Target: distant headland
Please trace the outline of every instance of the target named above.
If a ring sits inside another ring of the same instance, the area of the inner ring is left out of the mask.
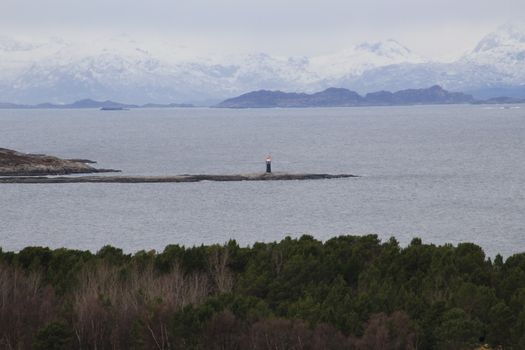
[[[290,93],[279,91],[258,90],[225,100],[216,106],[220,108],[297,108],[320,107],[343,107],[366,106],[394,106],[417,105],[448,104],[494,104],[517,103],[525,103],[525,99],[519,99],[504,97],[494,98],[486,100],[476,100],[473,96],[459,92],[450,92],[437,85],[423,89],[408,89],[395,92],[383,91],[369,93],[364,96],[360,96],[357,92],[342,88],[329,88],[323,91],[310,94],[302,93]]]

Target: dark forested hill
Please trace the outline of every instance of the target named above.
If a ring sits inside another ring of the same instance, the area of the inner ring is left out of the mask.
[[[187,248],[176,245],[167,246],[162,253],[141,251],[131,255],[111,247],[105,247],[95,254],[83,251],[30,247],[17,253],[0,251],[0,347],[22,349],[93,349],[431,349],[474,349],[482,344],[509,349],[525,349],[525,254],[517,254],[504,260],[498,255],[493,261],[485,256],[481,248],[473,244],[434,246],[415,239],[404,249],[394,239],[384,242],[371,235],[362,237],[342,236],[321,242],[308,235],[297,239],[286,238],[279,243],[257,243],[251,247],[240,247],[233,240],[223,246],[216,245]]]
[[[280,107],[337,107],[360,106],[379,106],[402,105],[429,104],[458,104],[475,102],[472,96],[457,92],[450,92],[443,89],[439,86],[433,86],[426,89],[408,89],[395,92],[381,91],[367,94],[364,97],[353,91],[342,88],[330,88],[323,91],[311,94],[299,93],[287,93],[279,91],[271,91],[263,90],[250,92],[234,98],[228,99],[220,103],[217,107],[228,108],[257,108]]]

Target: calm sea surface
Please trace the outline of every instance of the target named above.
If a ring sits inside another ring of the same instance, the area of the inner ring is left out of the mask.
[[[222,243],[232,238],[244,245],[308,233],[322,240],[341,234],[377,234],[384,240],[394,235],[403,246],[416,236],[435,244],[469,242],[480,244],[491,257],[499,252],[505,255],[525,251],[525,108],[502,109],[498,106],[425,106],[419,107],[241,110],[205,109],[156,109],[106,112],[95,110],[0,110],[0,146],[26,152],[51,154],[68,158],[86,158],[98,161],[98,166],[122,169],[124,174],[149,175],[218,173],[225,174],[264,171],[264,157],[271,152],[274,171],[298,172],[353,173],[363,177],[337,180],[250,182],[212,182],[169,184],[78,184],[0,185],[0,245],[5,250],[18,250],[29,245],[97,250],[108,243],[130,252],[145,249],[161,249],[172,243],[191,245]]]

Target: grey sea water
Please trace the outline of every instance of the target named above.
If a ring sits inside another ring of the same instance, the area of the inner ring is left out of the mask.
[[[195,245],[224,242],[232,238],[245,245],[260,241],[271,241],[307,233],[324,240],[340,234],[377,234],[384,240],[394,235],[402,245],[408,244],[414,236],[435,244],[471,242],[481,245],[490,256],[500,253],[506,256],[525,250],[525,108],[504,109],[497,106],[414,106],[408,107],[242,110],[204,109],[152,109],[106,112],[95,110],[0,110],[0,146],[33,153],[46,153],[68,158],[86,158],[98,161],[100,167],[123,169],[124,174],[149,175],[217,173],[225,174],[264,171],[264,159],[268,153],[272,154],[274,171],[300,172],[353,173],[363,177],[337,180],[158,184],[78,184],[0,185],[0,246],[5,250],[17,250],[30,245],[97,250],[108,243],[130,252],[145,249],[161,249],[172,243]]]

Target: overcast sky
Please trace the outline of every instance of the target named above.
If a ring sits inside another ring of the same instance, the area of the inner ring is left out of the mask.
[[[333,52],[363,41],[377,41],[393,38],[417,52],[430,57],[444,57],[458,55],[474,46],[481,37],[506,22],[523,22],[525,18],[525,0],[441,0],[435,1],[413,0],[290,0],[0,0],[0,35],[33,37],[52,36],[71,38],[79,36],[127,34],[145,39],[151,37],[168,38],[184,45],[234,52],[258,51],[286,55],[312,55]]]

